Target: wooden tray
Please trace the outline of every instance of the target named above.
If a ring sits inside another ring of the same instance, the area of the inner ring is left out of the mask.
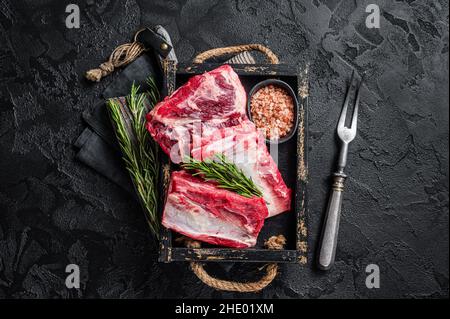
[[[286,81],[295,91],[296,87],[299,104],[299,125],[296,135],[288,141],[279,145],[278,166],[285,182],[293,191],[293,211],[284,213],[267,219],[262,229],[255,247],[244,249],[234,249],[202,244],[204,248],[195,249],[184,247],[175,240],[179,235],[163,227],[161,235],[159,261],[168,263],[174,261],[231,262],[262,262],[295,263],[305,264],[307,260],[307,211],[306,207],[307,165],[307,113],[308,85],[307,68],[300,69],[296,67],[278,64],[250,65],[231,65],[238,75],[247,93],[257,83],[268,78],[275,78]],[[163,66],[164,80],[163,94],[169,95],[191,77],[216,68],[221,64],[175,64],[168,62]],[[284,250],[268,250],[264,248],[264,241],[271,236],[282,234],[288,239]],[[160,207],[163,205],[172,167],[168,158],[164,154],[162,163],[163,196]]]

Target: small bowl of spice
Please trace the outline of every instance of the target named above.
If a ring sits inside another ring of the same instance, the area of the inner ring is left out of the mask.
[[[292,88],[287,83],[280,80],[270,79],[258,83],[250,90],[247,109],[250,120],[254,122],[258,130],[261,130],[266,139],[266,142],[279,144],[288,141],[294,134],[297,129],[298,123],[298,104],[296,96]]]

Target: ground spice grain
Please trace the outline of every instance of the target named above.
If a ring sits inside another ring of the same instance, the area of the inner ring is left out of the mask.
[[[294,124],[294,102],[290,94],[283,88],[270,84],[260,89],[252,95],[251,99],[250,108],[252,119],[258,129],[262,130],[266,138],[272,140],[276,140],[285,136],[290,132]]]

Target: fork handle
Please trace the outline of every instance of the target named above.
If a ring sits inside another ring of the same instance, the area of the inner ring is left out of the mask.
[[[344,182],[347,176],[342,173],[333,173],[333,181],[332,190],[330,195],[326,212],[326,217],[321,240],[318,263],[318,267],[322,270],[329,270],[334,264],[337,242],[342,201],[344,186]]]

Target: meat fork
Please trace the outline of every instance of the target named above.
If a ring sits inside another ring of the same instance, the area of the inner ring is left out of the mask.
[[[337,171],[333,175],[333,182],[326,212],[326,217],[320,247],[318,263],[318,267],[322,270],[329,270],[334,264],[336,250],[343,193],[345,180],[347,176],[343,173],[346,165],[349,143],[356,137],[358,112],[360,96],[360,90],[363,79],[357,84],[356,93],[355,104],[350,128],[345,126],[347,110],[350,98],[350,94],[353,86],[353,82],[358,82],[353,71],[351,79],[339,120],[337,128],[337,133],[341,141],[341,147],[337,167]]]

